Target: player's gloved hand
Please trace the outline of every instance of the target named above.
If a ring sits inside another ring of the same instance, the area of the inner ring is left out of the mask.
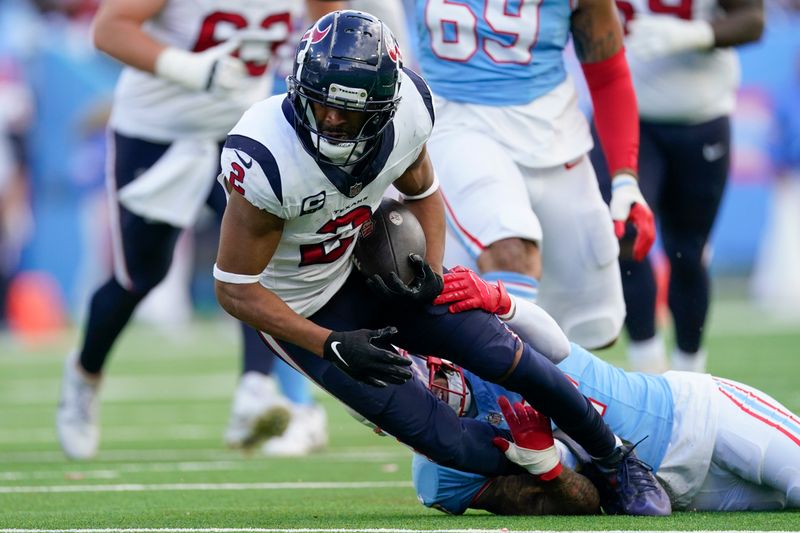
[[[397,334],[397,329],[393,327],[387,327],[380,330],[371,330],[365,329],[343,332],[333,331],[325,341],[323,357],[337,367],[355,379],[377,387],[386,387],[387,383],[396,384],[402,384],[412,377],[410,368],[412,361],[408,358],[404,357],[393,351],[390,342],[391,338]]]
[[[238,37],[226,41],[204,51],[195,53],[173,47],[165,48],[156,59],[155,68],[155,74],[163,78],[182,85],[192,90],[225,93],[239,89],[248,77],[248,72],[243,61],[230,55],[241,45],[241,41]]]
[[[393,271],[389,275],[389,279],[385,282],[378,273],[371,276],[366,280],[367,285],[375,292],[390,300],[424,304],[432,303],[437,296],[442,292],[443,284],[442,277],[431,269],[429,264],[419,255],[413,253],[408,256],[415,270],[415,277],[408,286]]]
[[[653,214],[641,193],[638,184],[638,180],[629,174],[622,173],[616,175],[612,180],[612,193],[610,205],[610,210],[614,225],[615,236],[619,239],[625,235],[625,223],[630,221],[637,230],[637,234],[633,247],[633,259],[640,262],[645,258],[655,239],[655,226]]]
[[[444,287],[440,295],[434,300],[434,304],[438,305],[450,303],[449,310],[452,314],[472,309],[481,309],[487,312],[497,314],[503,317],[509,315],[513,308],[513,302],[502,282],[498,281],[497,285],[485,281],[475,272],[462,266],[457,266],[444,274]]]
[[[625,42],[627,50],[637,58],[646,61],[682,52],[697,50],[709,50],[714,46],[715,40],[713,29],[707,21],[701,20],[687,20],[667,15],[646,15],[638,16],[628,23],[628,35]]]
[[[497,402],[511,431],[514,442],[510,442],[500,437],[495,437],[492,442],[494,446],[502,450],[509,460],[523,467],[530,473],[545,481],[551,480],[560,475],[562,468],[559,455],[555,446],[551,427],[549,419],[527,404],[515,403],[512,407],[508,399],[504,396],[500,396]]]

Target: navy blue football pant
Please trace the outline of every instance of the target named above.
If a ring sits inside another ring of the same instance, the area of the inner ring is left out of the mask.
[[[124,288],[113,276],[96,291],[91,298],[83,345],[80,354],[80,365],[90,373],[100,372],[113,345],[139,303],[168,273],[172,260],[174,250],[181,229],[165,223],[147,220],[129,211],[117,201],[118,220],[111,222],[118,226],[125,266],[131,285]],[[114,154],[111,168],[113,175],[107,177],[110,185],[118,191],[155,163],[169,148],[169,143],[156,143],[124,136],[113,131],[109,136],[109,154]],[[260,354],[256,359],[267,374],[271,368],[272,358],[264,357],[257,334],[253,329],[243,325],[245,336],[245,348]],[[221,218],[226,204],[225,194],[221,187],[214,185],[205,203]]]
[[[506,388],[521,393],[530,404],[548,416],[596,457],[606,456],[614,450],[614,436],[593,407],[549,360],[521,341],[495,316],[479,311],[450,314],[445,306],[417,306],[399,307],[380,301],[369,290],[360,274],[354,272],[331,300],[309,319],[317,324],[338,331],[396,326],[400,332],[393,343],[413,353],[447,358],[489,381],[501,382]],[[501,433],[493,425],[466,418],[459,418],[453,410],[434,396],[420,380],[413,379],[404,384],[378,388],[358,382],[327,361],[292,344],[265,335],[266,345],[276,354],[303,372],[331,394],[391,435],[442,465],[485,475],[500,475],[520,471],[492,446],[491,438]]]
[[[694,353],[700,348],[710,300],[710,285],[704,250],[717,214],[727,180],[730,162],[730,122],[727,116],[696,125],[662,124],[640,121],[639,181],[642,193],[656,215],[663,247],[671,268],[668,301],[675,326],[676,344],[683,352]],[[627,311],[626,328],[632,340],[638,341],[650,339],[655,335],[655,313],[656,285],[650,258],[642,262],[621,259],[620,263]],[[595,134],[595,149],[592,153],[592,160],[606,195],[609,190],[608,172]]]

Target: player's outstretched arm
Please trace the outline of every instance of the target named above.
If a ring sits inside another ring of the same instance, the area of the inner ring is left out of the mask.
[[[653,215],[638,186],[639,115],[632,80],[623,49],[622,30],[613,1],[605,0],[586,0],[581,2],[571,18],[571,29],[577,54],[582,64],[584,75],[592,97],[595,123],[612,178],[612,196],[610,207],[616,237],[623,238],[626,222],[631,222],[637,231],[633,252],[634,259],[643,260],[655,240],[655,228]]]
[[[568,339],[556,321],[542,308],[526,299],[516,299],[506,291],[502,283],[495,284],[485,281],[476,273],[462,266],[457,266],[444,275],[444,288],[433,304],[440,305],[449,304],[449,311],[455,313],[475,309],[480,309],[497,315],[509,325],[521,338],[538,352],[557,364],[569,355],[571,347]]]
[[[159,13],[168,0],[106,0],[101,2],[93,22],[93,38],[95,47],[125,64],[147,72],[154,72],[157,57],[167,47],[142,30],[142,24]]]
[[[410,361],[391,350],[391,338],[397,333],[393,327],[375,331],[365,329],[342,332],[330,330],[319,326],[296,313],[275,294],[259,284],[259,277],[270,261],[281,240],[284,222],[280,218],[256,207],[237,192],[232,191],[223,218],[217,260],[214,268],[215,290],[219,303],[229,314],[259,330],[291,343],[328,360],[353,378],[375,386],[384,386],[388,383],[401,384],[411,377]]]
[[[238,89],[248,76],[244,62],[230,55],[241,45],[241,37],[235,37],[205,50],[194,52],[170,46],[158,41],[142,30],[142,24],[157,15],[166,4],[168,0],[104,0],[95,18],[93,37],[97,48],[125,64],[156,75],[193,91],[206,91],[225,92]]]

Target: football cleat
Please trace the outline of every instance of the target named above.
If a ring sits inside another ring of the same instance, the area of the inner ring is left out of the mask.
[[[224,438],[226,445],[232,448],[250,449],[260,444],[265,440],[279,436],[285,432],[291,417],[290,404],[278,391],[274,381],[272,377],[256,372],[247,372],[242,377],[235,393],[230,420]]]
[[[286,432],[281,436],[270,440],[265,443],[262,450],[266,456],[303,456],[324,449],[328,442],[327,419],[326,413],[320,405],[293,405],[292,410],[292,417]]]
[[[61,448],[69,459],[84,460],[94,457],[97,453],[99,442],[99,404],[98,395],[100,380],[87,378],[85,374],[78,369],[78,355],[76,351],[66,358],[62,380],[61,393],[56,415],[56,427]]]
[[[637,516],[667,516],[671,514],[671,505],[669,497],[654,475],[652,467],[637,457],[634,450],[636,446],[625,442],[610,456],[601,460],[595,460],[593,464],[600,475],[595,477],[587,472],[586,475],[598,486],[603,510],[608,514],[621,514]]]

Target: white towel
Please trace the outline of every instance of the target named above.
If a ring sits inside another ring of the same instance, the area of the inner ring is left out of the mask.
[[[215,183],[215,179],[219,156],[219,149],[216,140],[184,139],[173,142],[167,151],[152,167],[119,190],[119,197],[121,204],[134,213],[147,219],[168,223],[177,227],[185,228],[192,225]]]

